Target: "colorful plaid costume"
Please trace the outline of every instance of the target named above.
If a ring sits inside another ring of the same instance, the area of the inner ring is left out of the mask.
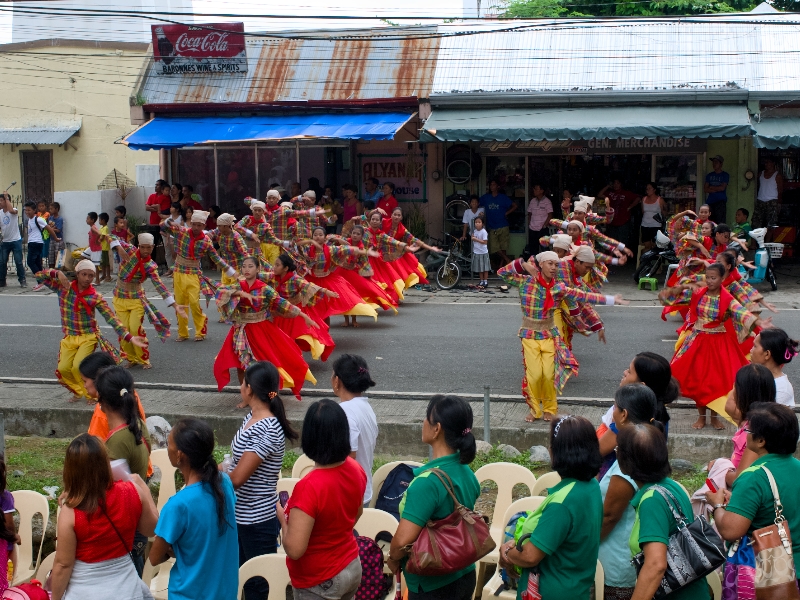
[[[241,272],[243,261],[250,253],[243,237],[239,232],[232,230],[230,233],[224,234],[218,228],[204,232],[212,241],[216,241],[219,245],[218,253],[228,264],[234,267],[237,271]],[[221,280],[222,285],[231,285],[236,281],[235,277],[229,277],[223,272]]]
[[[79,365],[81,361],[95,350],[97,346],[114,357],[116,362],[120,362],[120,354],[112,344],[101,335],[95,315],[96,310],[115,331],[119,337],[127,342],[131,341],[132,335],[115,315],[102,295],[91,284],[85,291],[79,291],[77,280],[67,287],[63,287],[56,269],[46,269],[36,274],[37,280],[58,294],[62,333],[64,337],[61,341],[56,375],[60,383],[77,397],[89,397],[80,377]]]
[[[555,323],[554,312],[563,300],[569,315],[575,317],[580,313],[579,301],[594,304],[613,304],[613,298],[568,287],[556,280],[547,283],[541,275],[535,278],[529,275],[522,266],[520,258],[496,272],[509,284],[518,287],[523,317],[522,325],[518,334],[521,339],[525,372],[522,384],[522,392],[535,418],[539,418],[543,410],[550,414],[557,414],[556,394],[562,390],[570,375],[578,373],[578,362],[563,340]]]
[[[290,245],[288,243],[284,243],[284,239],[280,239],[274,234],[273,229],[269,222],[264,218],[257,220],[253,215],[247,215],[238,222],[235,226],[235,230],[241,234],[248,249],[248,254],[252,254],[260,257],[262,264],[265,268],[271,268],[272,264],[282,251]],[[254,234],[260,239],[258,244],[249,237]]]
[[[407,289],[421,283],[428,284],[427,273],[424,267],[419,261],[415,255],[411,253],[406,253],[398,259],[397,268],[404,277],[405,289]],[[383,219],[383,232],[396,240],[411,245],[422,245],[423,242],[411,234],[402,223],[395,224],[390,217]]]
[[[601,318],[591,305],[583,302],[579,303],[580,311],[577,316],[571,315],[565,301],[561,301],[555,313],[555,320],[563,339],[571,351],[573,333],[577,331],[586,335],[599,331],[604,328]],[[576,274],[573,259],[564,259],[559,262],[555,279],[567,286],[588,292],[592,291],[585,280]]]
[[[609,223],[613,220],[615,212],[613,208],[607,207],[604,215],[600,215],[595,213],[587,213],[583,221],[584,225],[600,225]],[[573,220],[577,220],[573,212],[567,213],[562,209],[562,213],[564,216],[564,220],[568,221]]]

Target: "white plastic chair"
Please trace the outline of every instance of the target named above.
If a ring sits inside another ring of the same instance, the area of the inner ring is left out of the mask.
[[[716,572],[712,572],[707,576],[706,580],[708,585],[712,590],[713,600],[721,600],[722,596],[722,589],[720,575]]]
[[[177,470],[171,463],[166,449],[157,449],[152,451],[150,457],[152,464],[160,470],[161,476],[157,505],[159,513],[168,500],[177,492],[175,481],[175,474]]]
[[[175,559],[171,558],[166,561],[154,567],[151,565],[149,559],[145,563],[142,580],[146,582],[145,575],[150,576],[149,587],[152,594],[156,600],[168,600],[168,588],[171,569],[175,563]]]
[[[288,492],[291,497],[294,487],[300,479],[294,478],[283,478],[278,480],[276,488],[278,493],[284,491]]]
[[[544,474],[538,477],[531,495],[534,496],[546,495],[548,488],[551,488],[558,484],[561,480],[560,476],[557,472],[553,471]]]
[[[315,464],[314,461],[309,458],[304,454],[302,454],[295,463],[292,469],[291,477],[293,478],[300,479],[309,473],[313,469]]]
[[[596,567],[594,586],[595,586],[595,600],[604,600],[604,570],[600,561],[598,559]]]
[[[365,508],[360,518],[356,523],[354,528],[358,535],[370,538],[375,540],[377,535],[382,532],[387,532],[393,536],[397,530],[398,522],[393,515],[381,510],[373,508]],[[389,545],[386,541],[378,543],[385,556],[388,555]],[[384,573],[391,574],[391,571],[384,565]]]
[[[490,480],[497,484],[497,497],[492,517],[491,532],[492,538],[499,544],[503,529],[506,523],[502,519],[513,500],[512,494],[514,486],[522,484],[527,487],[531,496],[533,492],[537,479],[531,471],[523,466],[511,463],[500,462],[485,465],[476,471],[475,476],[480,483]],[[483,562],[489,562],[484,557]]]
[[[393,469],[402,464],[405,464],[413,468],[421,467],[421,463],[413,461],[394,461],[385,464],[376,470],[372,477],[372,496],[369,503],[369,508],[374,508],[377,501],[380,489],[389,474]]]
[[[15,572],[14,572],[12,585],[28,580],[36,573],[39,566],[45,534],[49,520],[49,506],[47,498],[43,495],[29,490],[12,491],[16,511],[19,513],[20,520],[18,532],[23,543],[18,547],[18,559]],[[32,519],[37,513],[42,515],[42,538],[35,556],[32,537]]]
[[[243,587],[248,580],[254,577],[262,577],[267,580],[269,587],[268,600],[286,600],[286,587],[291,584],[285,555],[279,554],[269,554],[252,558],[243,564],[239,569],[239,582],[237,599],[241,600],[243,596]]]
[[[46,557],[42,559],[40,563],[38,568],[32,578],[37,580],[44,584],[47,579],[48,574],[51,572],[54,564],[55,552],[52,552]]]

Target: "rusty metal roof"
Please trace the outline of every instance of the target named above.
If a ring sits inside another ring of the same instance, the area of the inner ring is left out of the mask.
[[[279,38],[251,38],[246,42],[248,70],[245,74],[188,74],[160,75],[152,58],[146,66],[142,84],[138,90],[138,101],[148,105],[252,103],[333,102],[367,101],[372,99],[425,98],[430,94],[439,47],[436,26],[418,27],[314,32],[305,31]]]

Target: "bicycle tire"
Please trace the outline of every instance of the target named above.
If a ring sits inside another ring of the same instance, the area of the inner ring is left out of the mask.
[[[778,287],[775,272],[771,260],[770,261],[767,266],[766,275],[766,279],[768,280],[773,291],[777,291]]]
[[[461,277],[461,270],[457,262],[453,260],[449,260],[440,266],[436,273],[436,279],[437,285],[440,289],[447,290],[453,289],[458,283]]]

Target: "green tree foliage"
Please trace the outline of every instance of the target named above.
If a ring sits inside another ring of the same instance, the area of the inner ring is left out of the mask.
[[[672,16],[735,12],[745,12],[751,10],[759,3],[752,0],[729,0],[725,1],[705,0],[624,0],[612,3],[605,0],[510,0],[500,18],[511,19],[572,17],[655,16]],[[800,10],[800,0],[775,0],[773,5],[780,10]]]

